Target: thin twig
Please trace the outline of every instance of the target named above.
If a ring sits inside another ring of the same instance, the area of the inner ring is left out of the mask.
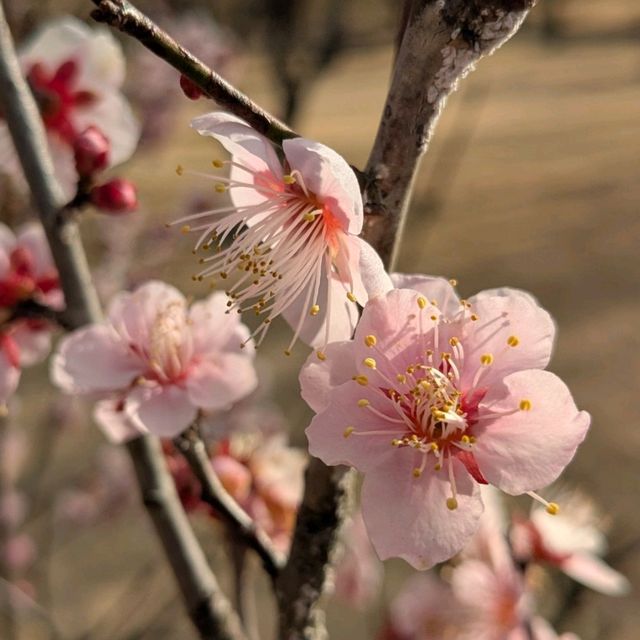
[[[164,60],[192,82],[207,96],[213,99],[221,106],[246,121],[256,130],[279,145],[285,139],[298,135],[275,117],[263,109],[188,51],[180,45],[156,24],[126,0],[91,0],[98,7],[91,14],[96,21],[106,23],[133,37],[160,58]]]
[[[174,440],[175,445],[184,457],[201,486],[202,500],[214,509],[219,516],[230,526],[232,531],[245,544],[256,552],[262,561],[265,569],[273,579],[277,576],[284,563],[282,558],[273,547],[272,543],[269,537],[238,504],[224,488],[220,480],[212,467],[203,441],[196,430],[192,428]]]
[[[47,150],[45,134],[34,100],[22,76],[3,8],[0,1],[0,101],[7,124],[49,241],[67,304],[66,318],[72,328],[101,320],[102,314],[77,227],[71,220],[60,221],[58,214],[62,201],[59,188],[53,176],[52,162]],[[144,436],[129,443],[128,449],[134,464],[143,500],[172,567],[190,616],[203,639],[246,640],[238,618],[220,589],[176,495],[175,488],[167,471],[157,440]]]

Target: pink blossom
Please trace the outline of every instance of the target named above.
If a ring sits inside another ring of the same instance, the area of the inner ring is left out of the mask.
[[[63,307],[63,297],[59,285],[58,276],[43,229],[39,224],[30,223],[21,227],[16,235],[5,225],[0,222],[0,308],[9,318],[17,306],[32,301],[57,309]],[[36,318],[20,318],[6,321],[0,331],[0,406],[4,407],[17,388],[23,367],[33,365],[43,360],[49,352],[51,328],[47,322]]]
[[[571,495],[567,494],[561,501],[561,513],[554,518],[545,517],[544,509],[534,508],[528,518],[515,517],[511,530],[511,539],[515,554],[521,562],[541,562],[558,568],[570,577],[590,588],[610,596],[621,596],[629,592],[630,584],[626,577],[613,569],[600,558],[607,551],[607,543],[604,534],[598,524],[598,518],[593,504],[585,496],[575,493]]]
[[[359,610],[363,610],[370,605],[379,592],[382,585],[383,568],[376,555],[369,540],[361,513],[358,511],[345,526],[343,536],[344,549],[336,564],[334,584],[334,595],[337,600]]]
[[[459,552],[476,530],[483,507],[478,485],[490,483],[512,495],[535,491],[555,480],[573,456],[589,425],[589,415],[578,411],[568,389],[556,375],[542,370],[550,359],[554,330],[553,321],[528,293],[509,289],[485,291],[464,302],[458,299],[452,286],[442,279],[415,276],[406,277],[411,289],[396,289],[368,301],[353,340],[328,345],[324,362],[311,355],[301,374],[302,395],[317,414],[307,430],[311,453],[328,464],[350,464],[365,474],[362,492],[363,516],[373,544],[382,559],[400,555],[417,568],[426,568]]]
[[[137,143],[139,128],[128,104],[119,90],[124,80],[125,61],[119,45],[106,29],[93,30],[73,17],[64,17],[50,23],[36,33],[19,51],[20,64],[38,104],[46,130],[56,175],[68,200],[75,195],[78,178],[74,156],[74,142],[76,137],[91,126],[97,127],[110,141],[110,166],[121,163],[130,157]],[[21,175],[17,160],[7,128],[0,118],[0,168],[13,175]]]
[[[189,307],[183,295],[172,286],[152,280],[132,292],[118,294],[111,303],[107,321],[76,330],[61,340],[52,362],[51,373],[53,382],[67,393],[92,395],[100,398],[93,416],[110,438],[118,442],[148,431],[162,437],[173,437],[189,426],[201,410],[221,410],[252,391],[257,383],[253,362],[254,351],[251,342],[247,343],[248,330],[235,315],[225,315],[224,295],[217,293]]]
[[[214,168],[229,167],[229,175],[197,174],[216,181],[216,191],[229,193],[231,204],[183,218],[175,223],[189,222],[182,229],[199,233],[196,250],[217,249],[200,260],[204,267],[197,278],[212,277],[224,281],[233,277],[227,286],[229,305],[243,311],[252,310],[264,319],[254,334],[261,340],[272,320],[282,314],[295,331],[288,352],[298,338],[321,350],[329,341],[350,338],[358,317],[356,300],[363,305],[371,292],[388,279],[377,255],[370,246],[358,237],[363,225],[363,205],[356,176],[343,158],[327,146],[302,138],[286,139],[283,144],[284,162],[280,160],[270,142],[237,117],[224,113],[211,113],[193,120],[192,125],[201,135],[213,137],[231,154],[231,161],[213,160]]]

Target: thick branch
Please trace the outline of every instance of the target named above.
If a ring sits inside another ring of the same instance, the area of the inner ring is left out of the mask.
[[[211,465],[204,442],[193,428],[174,440],[175,444],[187,461],[192,471],[201,485],[201,497],[204,502],[211,506],[230,528],[231,535],[237,536],[237,540],[255,551],[262,561],[265,569],[274,579],[284,564],[283,559],[274,549],[269,537],[237,503],[225,489]]]
[[[305,492],[298,516],[289,559],[276,584],[276,593],[279,605],[279,639],[284,640],[323,640],[327,637],[323,613],[318,606],[318,600],[322,594],[327,574],[338,537],[340,525],[344,518],[353,484],[354,475],[345,467],[328,467],[318,459],[312,457],[305,475]]]
[[[365,238],[378,250],[386,266],[393,264],[419,163],[426,150],[436,122],[447,97],[455,90],[458,81],[471,71],[478,60],[491,53],[515,33],[536,0],[413,0],[396,60],[391,84],[376,138],[365,172],[369,178],[365,193],[365,204],[369,215]]]
[[[97,21],[106,23],[133,37],[160,58],[164,60],[200,88],[203,93],[214,100],[221,106],[246,121],[256,130],[277,144],[286,139],[297,135],[288,127],[256,104],[179,44],[145,15],[125,0],[92,0],[97,7],[92,13],[92,17]]]
[[[66,319],[71,328],[100,320],[102,315],[97,295],[94,289],[77,226],[69,220],[61,221],[59,214],[62,198],[55,179],[42,124],[33,98],[21,74],[8,26],[0,2],[0,99],[1,107],[49,241],[58,270],[67,306]],[[205,557],[182,509],[164,463],[157,441],[148,436],[132,441],[128,446],[140,485],[144,502],[173,569],[189,613],[203,639],[244,640],[245,636],[237,618],[219,589],[214,576],[208,568]]]

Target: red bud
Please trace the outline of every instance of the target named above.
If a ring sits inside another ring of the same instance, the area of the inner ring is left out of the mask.
[[[74,152],[77,171],[80,176],[87,177],[106,168],[109,162],[110,148],[110,140],[103,134],[101,130],[94,126],[90,126],[74,139]]]
[[[186,97],[192,100],[196,100],[204,95],[200,88],[194,83],[190,79],[183,75],[180,75],[180,86]]]
[[[119,214],[128,213],[136,209],[138,204],[137,199],[136,186],[126,179],[116,178],[96,187],[91,190],[90,195],[91,202],[97,207],[103,211],[115,214]]]

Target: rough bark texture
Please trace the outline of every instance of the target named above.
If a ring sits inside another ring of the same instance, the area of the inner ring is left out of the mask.
[[[393,264],[420,159],[424,155],[435,124],[446,98],[455,90],[458,80],[466,75],[480,58],[491,53],[516,32],[536,0],[414,0],[406,18],[406,28],[400,42],[391,84],[374,145],[366,169],[365,204],[368,215],[365,237],[379,252],[386,266]]]

